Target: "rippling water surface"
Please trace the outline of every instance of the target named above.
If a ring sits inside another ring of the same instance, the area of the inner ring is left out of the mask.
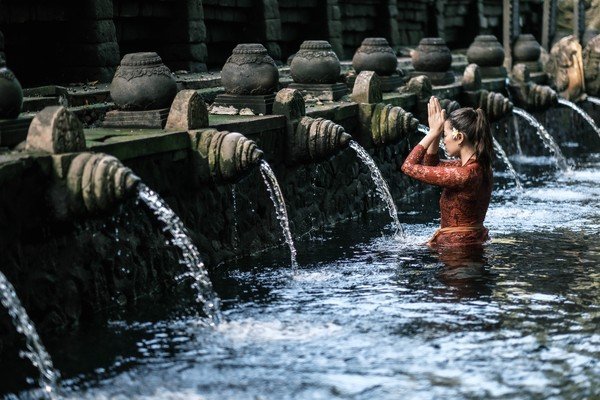
[[[221,268],[213,276],[215,288],[223,300],[223,322],[215,330],[194,319],[190,304],[150,305],[148,313],[111,321],[107,327],[71,340],[54,360],[63,373],[67,399],[308,399],[599,398],[600,392],[600,154],[590,153],[576,159],[578,169],[562,175],[545,158],[527,157],[512,160],[524,181],[525,191],[514,190],[510,177],[500,173],[486,222],[494,239],[482,251],[471,254],[433,253],[422,245],[439,223],[435,199],[411,209],[400,209],[400,219],[407,229],[404,242],[392,237],[383,215],[369,222],[349,223],[298,241],[298,269],[289,268],[289,256],[283,248]]]

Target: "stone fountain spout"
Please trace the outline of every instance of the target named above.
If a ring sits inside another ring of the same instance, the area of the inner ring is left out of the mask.
[[[214,129],[204,129],[189,132],[192,142],[192,149],[196,152],[193,158],[194,168],[199,182],[211,182],[219,184],[238,182],[246,176],[259,165],[264,156],[263,151],[258,148],[257,144],[240,133],[224,131],[218,131]]]
[[[381,90],[380,79],[374,71],[363,71],[357,76],[351,97],[359,106],[359,131],[356,138],[359,143],[364,147],[382,146],[395,144],[416,131],[419,123],[412,113],[406,111],[400,107],[384,103]],[[429,85],[430,90],[431,86],[427,77],[423,76]],[[412,78],[416,80],[421,78]]]
[[[345,149],[352,138],[345,130],[342,126],[323,118],[313,118],[304,116],[300,120],[292,134],[288,136],[286,145],[287,161],[290,165],[321,162]]]
[[[513,105],[511,101],[502,94],[495,92],[486,90],[481,88],[481,76],[480,67],[475,64],[469,64],[465,70],[462,81],[463,87],[463,92],[461,93],[459,101],[463,106],[483,109],[488,117],[489,121],[496,121],[512,114]]]
[[[519,63],[514,66],[512,72],[512,77],[508,82],[507,88],[515,105],[528,111],[544,111],[558,104],[558,94],[548,86],[543,85],[539,85],[530,81],[529,70],[526,64]]]
[[[69,202],[69,210],[76,214],[88,213],[92,214],[102,212],[110,209],[136,193],[137,187],[141,180],[131,169],[125,166],[115,157],[101,153],[84,152],[75,156],[68,167],[65,179]]]

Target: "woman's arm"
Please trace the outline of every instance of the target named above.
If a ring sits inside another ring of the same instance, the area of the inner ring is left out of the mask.
[[[416,163],[416,156],[411,157],[417,148],[417,146],[405,161],[402,167],[402,171],[407,175],[413,178],[429,184],[447,188],[461,188],[472,184],[481,177],[481,172],[478,164],[470,164],[464,167],[434,166],[427,166]],[[420,146],[422,154],[426,151]]]

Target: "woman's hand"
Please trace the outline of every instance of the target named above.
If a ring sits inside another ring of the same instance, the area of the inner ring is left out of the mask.
[[[428,105],[428,123],[430,131],[430,134],[435,135],[436,138],[439,138],[443,131],[444,123],[446,119],[445,110],[443,110],[438,99],[431,95]]]

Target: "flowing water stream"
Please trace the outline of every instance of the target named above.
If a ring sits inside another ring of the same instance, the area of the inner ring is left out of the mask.
[[[519,125],[518,120],[517,118],[512,118],[514,132],[515,142],[517,153],[519,155],[523,155],[523,152],[521,146],[520,129]]]
[[[359,158],[369,169],[371,177],[375,184],[377,193],[387,206],[388,212],[393,221],[395,234],[399,235],[403,235],[403,229],[398,217],[397,207],[396,207],[388,186],[379,169],[366,150],[355,141],[350,141],[349,146],[355,151]]]
[[[277,218],[283,231],[285,241],[288,245],[290,251],[291,263],[293,268],[297,268],[297,252],[294,244],[289,225],[289,221],[284,197],[277,180],[269,164],[263,160],[260,165],[260,171],[275,209]]]
[[[558,168],[564,171],[568,171],[570,168],[560,148],[551,135],[547,131],[542,124],[537,121],[531,114],[520,108],[514,107],[512,113],[522,118],[530,124],[535,129],[537,134],[542,140],[546,148],[548,148],[554,155]]]
[[[163,230],[171,235],[171,243],[180,249],[182,253],[182,257],[179,262],[187,267],[187,271],[179,276],[178,280],[191,279],[192,283],[191,285],[195,292],[197,303],[202,304],[202,308],[206,316],[211,322],[211,324],[216,326],[220,321],[221,317],[220,306],[220,300],[214,291],[206,268],[201,259],[199,252],[188,235],[183,222],[160,196],[145,185],[141,183],[138,188],[138,198],[152,211],[155,216],[164,226]]]
[[[58,398],[57,384],[58,374],[53,365],[51,358],[42,343],[33,324],[22,305],[13,287],[2,272],[0,272],[0,302],[7,311],[18,333],[22,334],[26,339],[25,343],[27,350],[20,353],[21,357],[29,359],[34,367],[38,369],[40,374],[39,385],[41,388],[41,395],[45,398],[53,400]]]
[[[520,179],[517,173],[509,159],[506,153],[499,142],[493,137],[493,144],[494,148],[507,167],[510,173],[513,177],[515,182],[516,187],[520,190],[524,189],[523,188]]]
[[[565,99],[561,98],[559,98],[558,102],[562,105],[566,106],[572,109],[578,113],[594,130],[598,135],[600,138],[600,129],[596,124],[589,114],[587,113],[582,109],[574,103]]]
[[[587,101],[588,101],[593,104],[598,105],[600,106],[600,98],[589,96],[587,97]]]

